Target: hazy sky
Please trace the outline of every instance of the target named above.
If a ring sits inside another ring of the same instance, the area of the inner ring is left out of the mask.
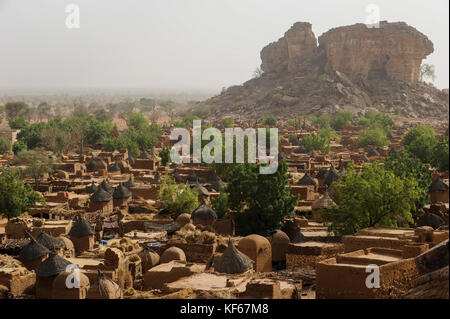
[[[331,28],[365,21],[368,14],[365,10],[367,4],[374,3],[380,7],[381,20],[404,21],[421,31],[434,42],[435,52],[426,60],[436,66],[437,76],[436,85],[441,88],[449,87],[449,0],[340,0],[119,0],[0,0],[0,88],[45,88],[49,89],[100,88],[148,88],[219,89],[224,86],[240,84],[252,77],[253,70],[261,63],[259,53],[264,46],[278,39],[295,21],[307,21],[312,23],[316,37]],[[80,29],[66,29],[66,6],[73,3],[80,7]]]

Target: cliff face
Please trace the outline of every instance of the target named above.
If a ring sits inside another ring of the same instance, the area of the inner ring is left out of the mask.
[[[394,23],[381,22],[379,28],[368,28],[363,24],[358,24],[351,26],[332,29],[319,37],[319,47],[325,51],[328,63],[327,68],[331,70],[344,72],[352,78],[356,76],[368,77],[380,75],[386,75],[393,79],[414,83],[420,80],[420,67],[423,59],[434,51],[433,44],[427,37],[415,29],[402,22]]]
[[[316,55],[317,45],[317,40],[312,30],[312,24],[305,22],[297,22],[285,33],[284,37],[280,38],[277,42],[272,43],[265,47],[261,52],[262,63],[261,68],[264,72],[276,72],[295,71],[300,64]]]
[[[433,52],[433,43],[424,35],[415,29],[402,22],[390,23],[382,21],[379,28],[368,28],[363,24],[359,24],[331,29],[319,37],[319,45],[317,49],[317,42],[310,23],[300,22],[294,24],[280,40],[265,47],[261,52],[262,70],[268,73],[272,72],[279,73],[297,71],[303,62],[315,57],[320,53],[324,53],[326,57],[325,70],[330,71],[341,71],[351,78],[359,77],[366,78],[384,76],[397,80],[402,80],[409,83],[414,83],[420,80],[420,67],[423,59]]]

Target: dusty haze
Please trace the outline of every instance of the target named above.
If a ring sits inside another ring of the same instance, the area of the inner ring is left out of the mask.
[[[449,0],[413,1],[375,1],[349,0],[345,1],[255,0],[77,0],[70,1],[56,0],[0,0],[0,90],[58,89],[71,90],[82,88],[144,88],[167,89],[204,89],[218,92],[222,87],[239,84],[251,78],[253,71],[261,62],[259,55],[261,49],[269,43],[278,39],[296,21],[312,22],[314,34],[318,36],[331,28],[366,21],[365,7],[371,2],[380,6],[381,20],[404,21],[425,34],[434,42],[435,52],[424,62],[436,65],[436,87],[443,88],[449,87]],[[65,23],[67,14],[64,9],[72,2],[80,6],[80,29],[67,29]]]

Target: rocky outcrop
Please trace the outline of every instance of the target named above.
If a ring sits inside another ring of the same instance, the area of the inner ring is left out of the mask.
[[[394,79],[414,83],[420,80],[420,67],[423,59],[434,51],[433,44],[425,35],[403,22],[390,23],[382,21],[379,28],[369,28],[364,24],[359,24],[331,29],[319,37],[319,47],[325,51],[327,59],[327,69],[344,72],[351,77],[360,76],[367,77],[381,75],[386,75]]]
[[[317,40],[312,30],[312,24],[305,22],[297,22],[285,33],[284,37],[280,38],[277,42],[272,43],[265,47],[261,52],[261,58],[262,62],[261,69],[265,72],[276,72],[295,71],[300,64],[309,59],[315,57],[317,48]]]

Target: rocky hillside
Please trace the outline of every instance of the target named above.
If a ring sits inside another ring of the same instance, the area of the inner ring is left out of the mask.
[[[249,80],[242,85],[230,87],[219,95],[205,101],[198,107],[211,108],[217,117],[227,116],[251,118],[265,112],[269,112],[281,118],[287,119],[294,115],[333,113],[339,110],[351,110],[357,113],[373,108],[385,112],[400,114],[413,118],[447,118],[449,110],[449,90],[440,90],[431,85],[420,81],[420,67],[423,59],[433,52],[433,44],[426,36],[404,22],[390,23],[382,21],[379,28],[368,28],[363,24],[334,28],[323,34],[317,40],[309,23],[297,22],[276,42],[270,44],[261,50],[262,76]]]

